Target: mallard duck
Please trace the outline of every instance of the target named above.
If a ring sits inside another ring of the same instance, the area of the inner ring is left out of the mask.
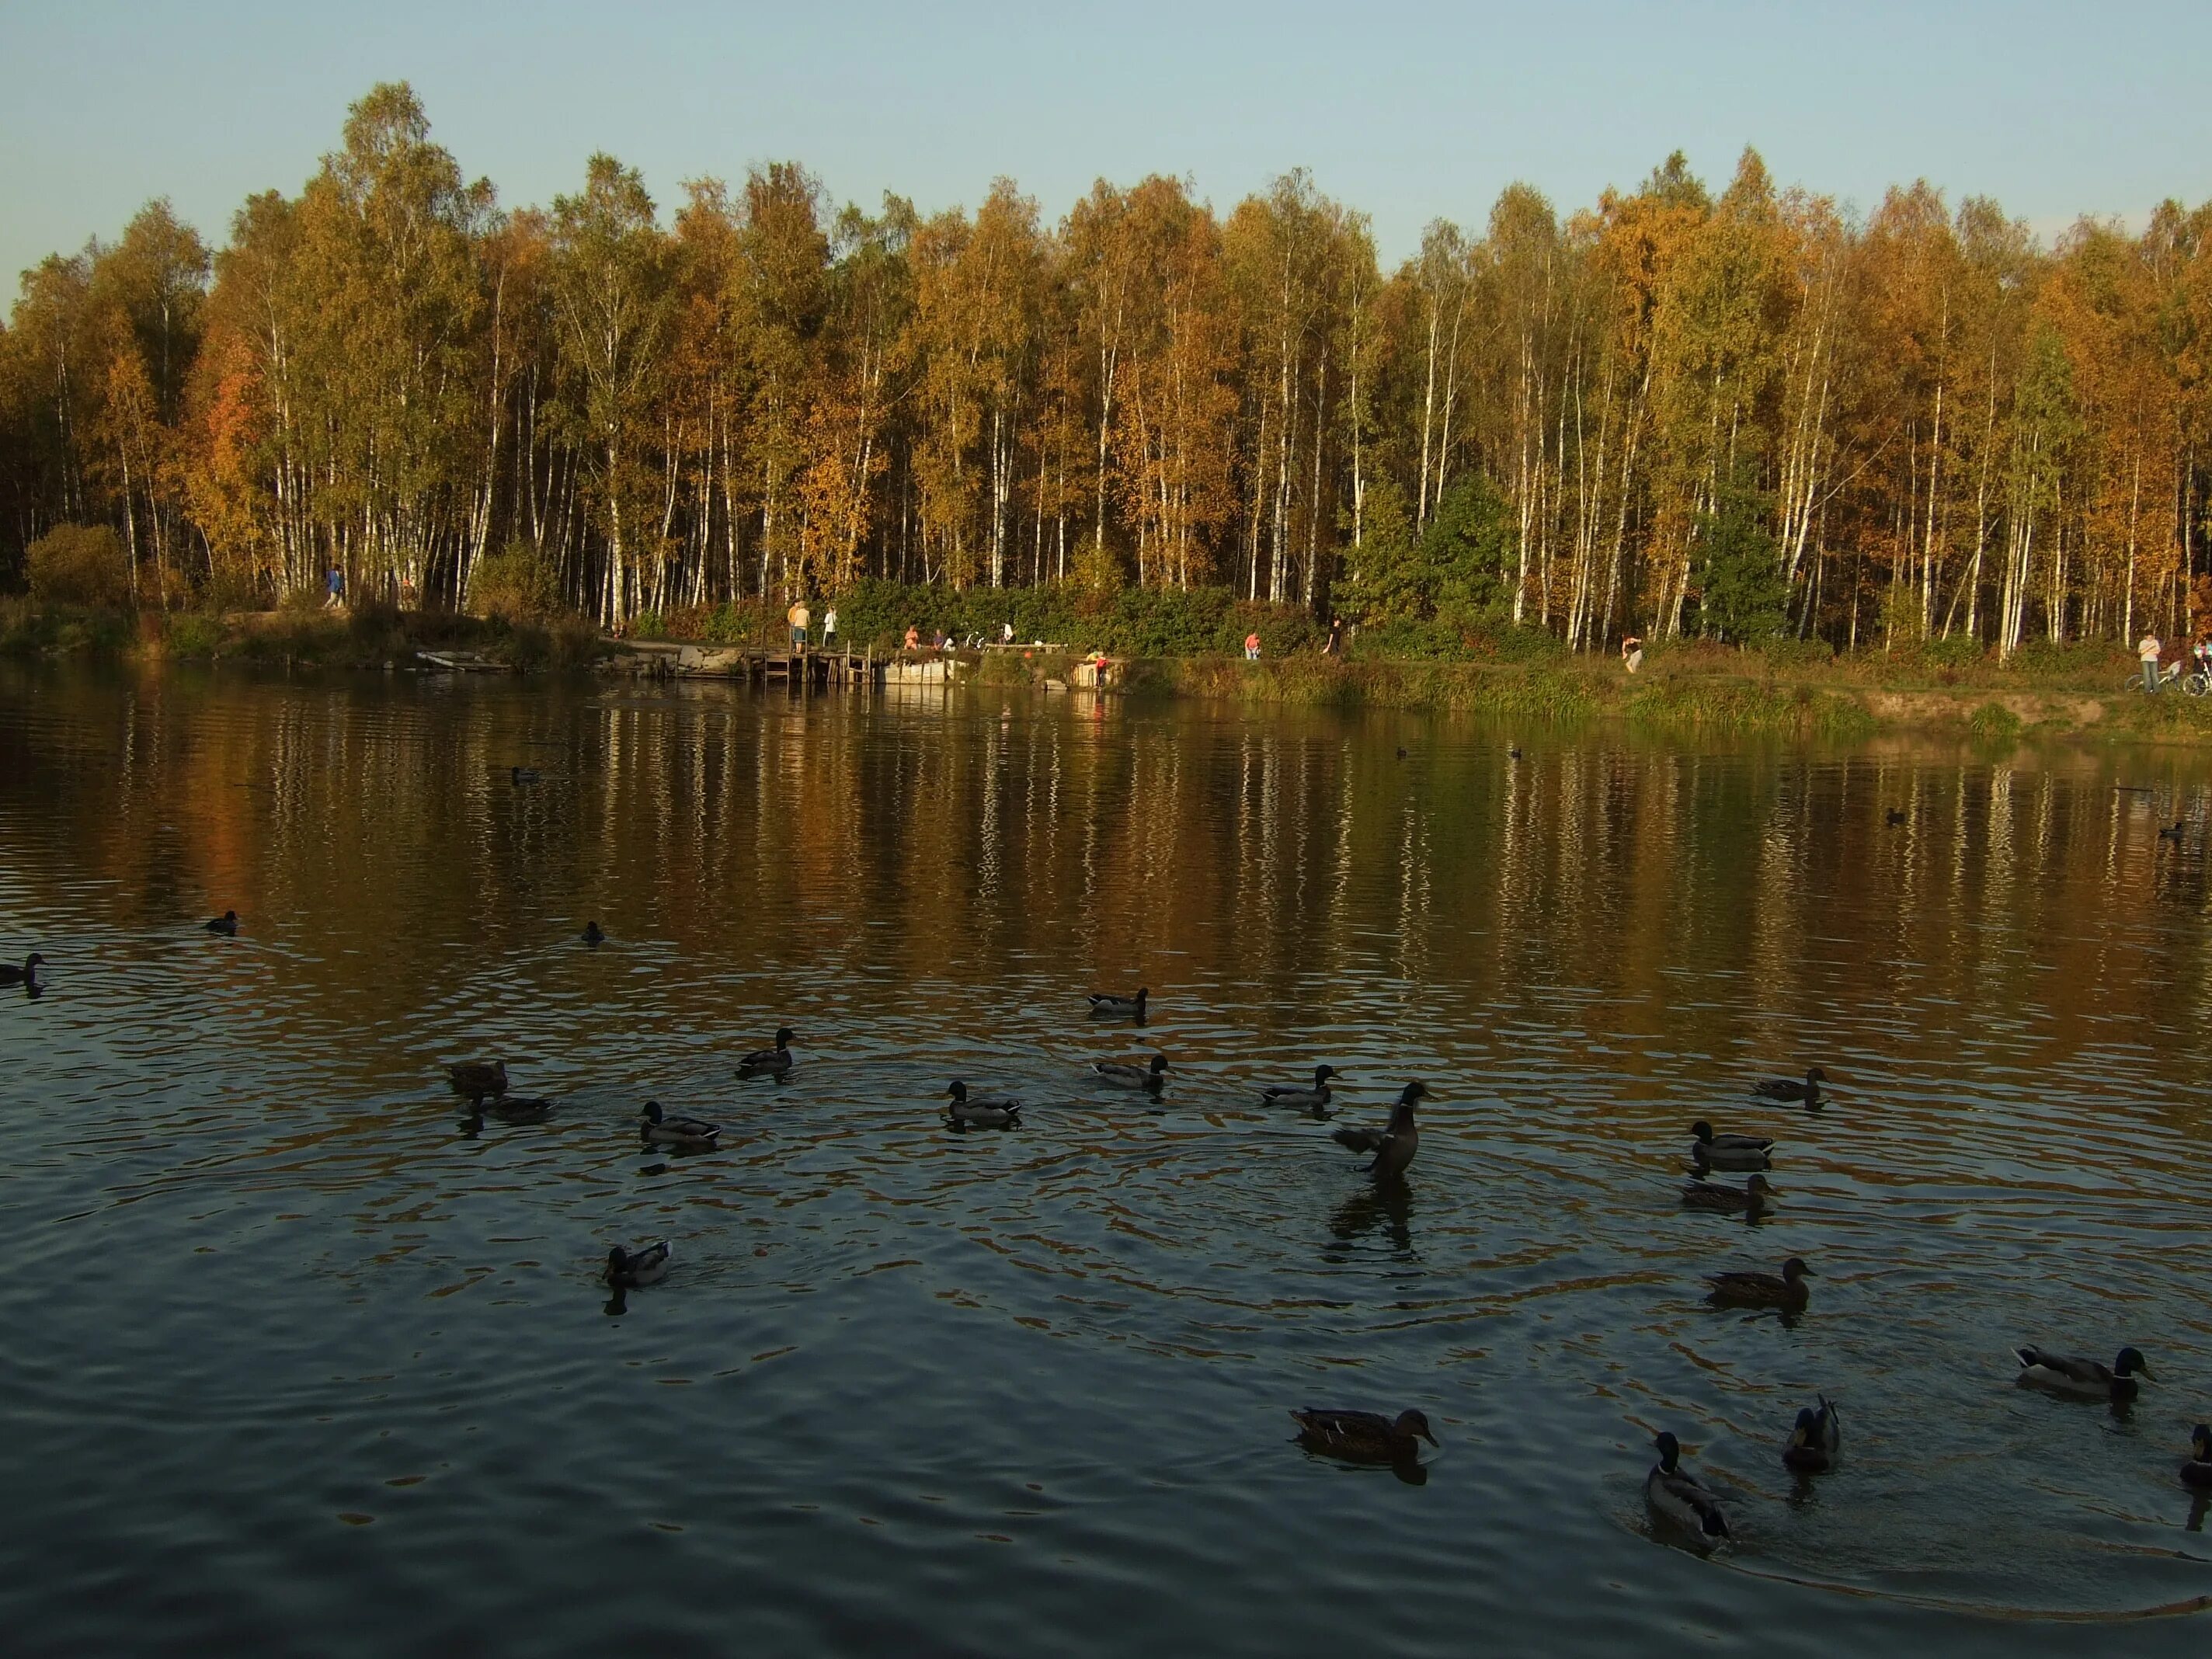
[[[641,1110],[641,1138],[647,1143],[697,1149],[714,1148],[720,1129],[716,1124],[692,1117],[666,1115],[658,1101],[649,1099]]]
[[[555,1109],[555,1103],[550,1098],[537,1097],[500,1097],[475,1105],[475,1112],[479,1117],[488,1115],[504,1123],[516,1125],[542,1122],[550,1118]]]
[[[1692,1160],[1701,1169],[1735,1171],[1761,1170],[1770,1167],[1770,1154],[1774,1143],[1771,1139],[1736,1133],[1716,1134],[1708,1122],[1701,1120],[1692,1124]]]
[[[1331,1138],[1354,1152],[1373,1152],[1373,1159],[1362,1171],[1371,1174],[1378,1182],[1401,1177],[1418,1152],[1419,1134],[1414,1111],[1415,1103],[1430,1096],[1424,1084],[1414,1080],[1405,1086],[1387,1124],[1380,1130],[1342,1127],[1334,1131]]]
[[[1828,1079],[1821,1067],[1814,1066],[1808,1070],[1802,1080],[1795,1079],[1765,1079],[1754,1083],[1752,1092],[1763,1098],[1790,1102],[1802,1102],[1809,1106],[1820,1104],[1821,1097],[1821,1086]]]
[[[2161,826],[2158,832],[2160,839],[2179,842],[2182,841],[2185,824],[2185,818],[2178,818],[2171,827]]]
[[[1088,994],[1090,1013],[1094,1017],[1133,1017],[1141,1021],[1146,1016],[1148,990],[1141,988],[1133,997],[1106,994]]]
[[[451,1087],[455,1093],[478,1103],[488,1096],[504,1096],[507,1090],[507,1078],[503,1060],[489,1061],[466,1061],[450,1065],[447,1068]]]
[[[1906,820],[1907,814],[1901,809],[1892,807],[1886,810],[1885,821],[1887,825],[1893,826],[1904,823]]]
[[[773,1046],[748,1053],[738,1061],[737,1069],[741,1075],[754,1076],[767,1075],[781,1076],[792,1068],[794,1060],[788,1046],[794,1034],[790,1027],[779,1027],[775,1033]]]
[[[1164,1055],[1155,1054],[1148,1062],[1121,1061],[1101,1061],[1094,1063],[1091,1069],[1101,1081],[1117,1087],[1155,1091],[1163,1086],[1169,1063]]]
[[[1709,1299],[1717,1305],[1760,1308],[1778,1308],[1790,1311],[1803,1310],[1808,1302],[1808,1291],[1803,1281],[1814,1276],[1802,1258],[1794,1256],[1784,1261],[1780,1275],[1754,1271],[1733,1271],[1708,1276],[1706,1282],[1712,1286]]]
[[[523,787],[537,784],[540,780],[540,774],[537,769],[518,766],[510,766],[510,781],[514,787]]]
[[[239,919],[235,909],[228,910],[221,916],[207,921],[204,925],[204,930],[212,934],[228,936],[235,936],[239,927]]]
[[[653,1285],[666,1276],[672,1263],[672,1248],[669,1242],[662,1239],[631,1249],[617,1244],[610,1249],[605,1276],[609,1285],[625,1289]]]
[[[1329,1103],[1333,1094],[1328,1080],[1342,1075],[1331,1066],[1323,1063],[1316,1066],[1311,1086],[1272,1085],[1263,1087],[1260,1092],[1265,1103],[1272,1106],[1316,1109],[1326,1108]]]
[[[1010,1097],[992,1095],[970,1095],[963,1081],[955,1079],[945,1092],[951,1101],[947,1112],[949,1121],[960,1127],[1005,1127],[1018,1123],[1022,1107],[1019,1100]]]
[[[1289,1413],[1299,1427],[1298,1443],[1309,1451],[1362,1464],[1395,1464],[1418,1460],[1418,1441],[1426,1439],[1433,1447],[1439,1444],[1423,1412],[1407,1408],[1394,1419],[1370,1411],[1305,1407]]]
[[[1840,1433],[1837,1410],[1825,1395],[1819,1395],[1819,1408],[1802,1407],[1781,1455],[1787,1468],[1801,1473],[1823,1473],[1831,1468],[1840,1449]]]
[[[2110,1368],[2093,1359],[2058,1354],[2032,1346],[2014,1349],[2022,1368],[2016,1382],[2075,1398],[2108,1400],[2116,1405],[2133,1401],[2139,1391],[2138,1377],[2154,1380],[2141,1352],[2132,1346],[2122,1347]]]
[[[1700,1181],[1691,1181],[1681,1188],[1681,1203],[1686,1209],[1759,1217],[1772,1207],[1769,1200],[1778,1194],[1761,1173],[1752,1173],[1742,1189]]]
[[[27,954],[21,968],[11,965],[0,965],[0,986],[22,985],[34,987],[37,983],[38,969],[46,962],[40,953],[33,951]]]
[[[2180,1477],[2185,1485],[2201,1489],[2212,1489],[2212,1427],[2201,1423],[2193,1429],[2191,1439],[2191,1459],[2180,1467]]]
[[[1727,1520],[1717,1497],[1679,1468],[1681,1446],[1672,1431],[1662,1431],[1654,1441],[1660,1460],[1649,1473],[1644,1486],[1648,1505],[1656,1516],[1713,1544],[1729,1535]]]
[[[597,920],[591,920],[580,935],[580,942],[591,948],[597,948],[608,937]]]

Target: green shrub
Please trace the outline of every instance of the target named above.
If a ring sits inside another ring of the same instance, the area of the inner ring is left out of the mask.
[[[1977,744],[1992,746],[2009,745],[2018,741],[2023,724],[2020,717],[2001,703],[1990,702],[1982,705],[1969,717],[1968,728],[1971,736]]]
[[[542,620],[559,613],[562,609],[559,574],[553,561],[534,544],[516,539],[495,554],[488,554],[478,560],[471,573],[466,605],[472,615],[514,622]]]
[[[220,654],[226,633],[219,617],[197,613],[178,613],[169,617],[164,639],[164,651],[169,657],[183,659],[211,659]]]
[[[1827,666],[1834,661],[1836,653],[1829,641],[1817,637],[1802,640],[1783,635],[1761,641],[1755,647],[1756,653],[1770,671],[1789,671]]]
[[[28,545],[27,555],[31,594],[40,602],[115,609],[126,604],[130,597],[130,571],[123,547],[112,529],[106,526],[61,525]]]
[[[1362,624],[1352,640],[1350,654],[1358,659],[1413,659],[1463,660],[1472,653],[1461,630],[1440,621],[1399,618]]]

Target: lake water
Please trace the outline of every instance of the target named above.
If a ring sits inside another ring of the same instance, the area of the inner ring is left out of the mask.
[[[10,1654],[245,1650],[750,1653],[1620,1653],[1662,1644],[1787,1655],[1881,1642],[1990,1655],[2056,1639],[2137,1653],[2202,1651],[2212,1549],[2176,1469],[2211,1402],[2205,760],[2179,751],[1786,747],[987,692],[793,697],[730,688],[58,671],[0,667],[0,955],[50,959],[42,996],[0,995],[0,1206],[14,1259],[0,1281],[0,1622]],[[1378,1194],[1320,1122],[1255,1098],[1325,1060],[1345,1070],[1337,1121],[1377,1122],[1407,1079],[1434,1089],[1407,1188]],[[1285,1412],[1305,1404],[1425,1409],[1443,1443],[1420,1485],[1305,1455]],[[1775,1134],[1779,1216],[1759,1227],[1679,1208],[1688,1124]],[[1736,1538],[1708,1559],[1653,1528],[1640,1489],[1662,1427],[1730,1506]],[[2131,1412],[2015,1389],[2018,1341],[2106,1358],[2133,1342],[2157,1375]],[[1699,1275],[1795,1254],[1816,1272],[1809,1312],[1791,1322],[1706,1307]],[[441,1066],[481,1054],[560,1104],[543,1126],[464,1127]],[[1841,1407],[1841,1467],[1801,1486],[1777,1456],[1794,1413],[1822,1390]],[[610,1243],[667,1236],[678,1266],[614,1314],[599,1275]],[[726,1126],[714,1154],[646,1153],[635,1115],[647,1096]],[[1030,1102],[1019,1130],[953,1133],[939,1096],[955,1075]],[[1087,1062],[1161,1050],[1172,1067],[1160,1100],[1090,1086]],[[1832,1079],[1824,1112],[1753,1102],[1747,1085],[1820,1061]],[[787,1080],[739,1082],[731,1063],[786,1022],[799,1032]],[[1087,1021],[1083,993],[1146,985],[1144,1029]],[[198,925],[234,906],[236,939]]]

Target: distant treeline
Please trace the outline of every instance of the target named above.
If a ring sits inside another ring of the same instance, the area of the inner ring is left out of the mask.
[[[2203,512],[2212,452],[2212,208],[2161,207],[2139,238],[2087,220],[2047,251],[1985,199],[1950,209],[1927,184],[1892,191],[1863,223],[1827,198],[1778,190],[1753,151],[1717,197],[1672,155],[1640,185],[1563,219],[1533,188],[1509,187],[1479,234],[1437,222],[1414,258],[1385,274],[1364,216],[1321,196],[1301,172],[1221,216],[1172,179],[1095,186],[1054,225],[1004,179],[975,212],[836,210],[796,164],[691,182],[666,225],[636,173],[603,155],[551,209],[501,209],[489,182],[467,183],[404,83],[371,90],[301,191],[251,198],[217,253],[157,201],[121,235],[29,270],[0,342],[0,583],[114,592],[137,605],[258,605],[319,590],[334,564],[355,598],[586,614],[608,624],[642,613],[844,592],[862,578],[953,587],[1229,588],[1239,598],[1445,631],[1538,628],[1583,649],[1627,633],[1877,643],[2111,637],[2190,625],[2212,602]]]

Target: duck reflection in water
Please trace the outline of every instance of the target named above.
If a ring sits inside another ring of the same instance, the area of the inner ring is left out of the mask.
[[[1333,1241],[1325,1252],[1334,1258],[1369,1232],[1382,1229],[1392,1251],[1409,1258],[1413,1251],[1410,1230],[1411,1188],[1402,1178],[1358,1188],[1337,1207],[1328,1224]]]

